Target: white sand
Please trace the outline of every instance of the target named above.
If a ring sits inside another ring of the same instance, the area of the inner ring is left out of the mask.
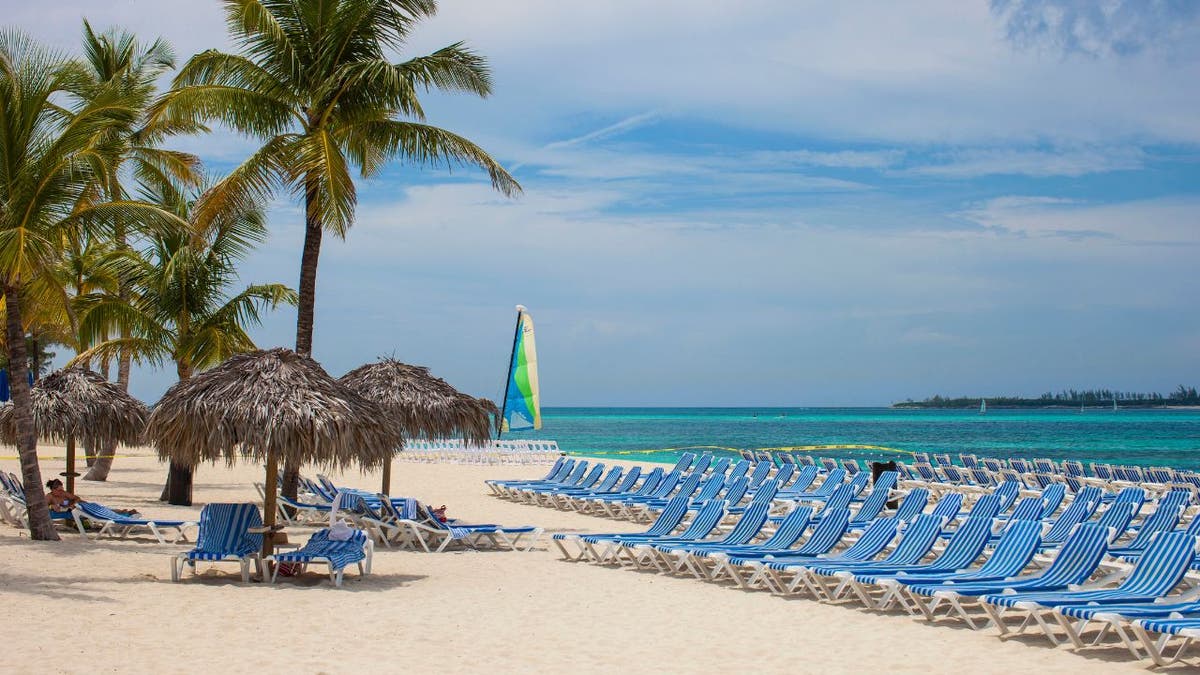
[[[0,672],[139,673],[238,672],[281,673],[422,672],[619,672],[623,671],[902,672],[1135,672],[1143,670],[1123,649],[1104,649],[1076,655],[1034,636],[1003,642],[989,632],[975,633],[958,624],[929,626],[899,614],[885,615],[803,599],[791,600],[691,580],[559,561],[553,552],[470,552],[434,554],[380,550],[375,555],[374,574],[361,581],[348,570],[345,589],[334,589],[326,577],[315,574],[275,585],[241,583],[233,563],[176,584],[170,581],[168,557],[185,547],[156,545],[152,540],[83,542],[77,534],[64,533],[62,543],[32,542],[17,529],[0,524]],[[508,502],[488,496],[482,479],[541,476],[545,467],[484,467],[396,463],[393,492],[449,505],[450,515],[471,521],[542,525],[549,531],[631,531],[641,526]],[[150,516],[194,519],[205,501],[253,501],[261,467],[202,466],[197,476],[194,508],[168,507],[156,501],[166,469],[148,456],[118,459],[109,483],[78,483],[80,495],[116,507],[133,507]],[[333,480],[365,488],[377,489],[378,477],[351,473]],[[62,470],[59,459],[43,461],[44,480]],[[4,459],[0,468],[16,472],[17,461]],[[45,447],[44,456],[62,453]]]

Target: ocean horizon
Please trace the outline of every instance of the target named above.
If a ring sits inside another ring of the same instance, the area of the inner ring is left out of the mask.
[[[1148,466],[1200,469],[1200,408],[1119,409],[1101,408],[989,409],[986,414],[964,409],[914,409],[883,407],[715,407],[613,407],[543,407],[543,429],[536,432],[510,432],[505,438],[554,439],[563,451],[578,455],[667,462],[689,448],[723,453],[746,449],[794,448],[831,445],[867,445],[886,449],[799,449],[800,454],[869,460],[903,459],[910,452],[964,453],[990,457],[1041,457]]]

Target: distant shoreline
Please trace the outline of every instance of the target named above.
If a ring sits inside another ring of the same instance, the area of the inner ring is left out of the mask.
[[[1081,406],[1065,404],[1048,404],[1010,405],[989,403],[986,407],[990,410],[1089,410],[1112,411],[1111,405],[1098,404]],[[971,410],[976,408],[979,404],[946,404],[940,405],[918,402],[905,402],[893,404],[889,407],[895,409],[928,409],[951,410]],[[1160,405],[1140,404],[1131,401],[1127,404],[1118,403],[1118,410],[1200,410],[1200,405]]]

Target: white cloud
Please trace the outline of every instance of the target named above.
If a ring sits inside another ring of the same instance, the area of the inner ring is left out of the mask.
[[[1064,176],[1074,177],[1089,174],[1143,168],[1146,154],[1139,149],[1131,147],[1098,148],[1039,150],[1016,148],[981,148],[957,150],[938,155],[932,163],[916,165],[906,169],[905,173],[935,177],[961,179],[995,175],[1021,175],[1035,177]]]
[[[992,199],[964,213],[967,218],[982,225],[1032,237],[1105,237],[1133,244],[1179,245],[1200,246],[1200,198],[1174,198],[1115,203],[1090,204],[1056,198],[1009,196]]]

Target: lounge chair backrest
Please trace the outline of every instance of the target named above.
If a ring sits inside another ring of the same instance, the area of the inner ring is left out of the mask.
[[[831,458],[821,457],[823,458],[819,458],[819,462],[826,471],[832,471],[838,468],[837,462]]]
[[[1129,502],[1113,502],[1099,518],[1098,524],[1107,528],[1111,531],[1110,541],[1114,541],[1125,534],[1131,521],[1135,514],[1135,505]]]
[[[930,464],[930,458],[928,453],[920,452],[913,452],[912,455],[914,463],[919,463]]]
[[[1145,501],[1146,496],[1145,489],[1139,486],[1129,486],[1120,490],[1114,499],[1114,503],[1123,503],[1127,502],[1133,504],[1135,508],[1134,515],[1139,512]]]
[[[969,517],[980,517],[990,519],[995,518],[998,514],[1000,509],[1001,499],[997,494],[987,494],[979,498],[972,507],[969,513]]]
[[[1040,521],[1044,502],[1043,498],[1039,496],[1027,497],[1020,500],[1013,512],[1010,519],[1011,522],[1026,520],[1033,520]]]
[[[771,506],[770,502],[755,502],[748,506],[736,524],[720,543],[727,545],[741,545],[749,543],[762,529],[768,518]]]
[[[1000,512],[1005,512],[1011,507],[1019,494],[1021,485],[1017,483],[1009,481],[1005,481],[995,488],[992,493],[1000,498]]]
[[[681,483],[679,490],[673,494],[690,494],[694,500],[706,500],[715,498],[724,486],[724,477],[719,475],[705,475],[697,473],[691,473]]]
[[[1043,536],[1044,541],[1048,543],[1059,543],[1064,541],[1071,533],[1075,527],[1089,518],[1096,508],[1094,503],[1089,500],[1077,498],[1071,502],[1053,522],[1050,528]]]
[[[785,485],[796,471],[796,466],[790,462],[779,467],[772,478],[774,480],[780,485]]]
[[[818,469],[814,466],[809,465],[807,466],[802,466],[792,484],[786,488],[785,492],[801,492],[811,487],[818,474]]]
[[[619,483],[613,486],[609,491],[610,493],[617,494],[629,492],[640,479],[642,470],[640,466],[636,465],[631,467],[624,474]],[[614,471],[618,470],[622,467],[615,467]]]
[[[786,464],[795,464],[796,460],[791,453],[782,451],[776,454],[782,463]]]
[[[1197,538],[1186,532],[1163,532],[1158,534],[1118,589],[1128,593],[1155,597],[1167,594],[1181,581],[1195,559]]]
[[[816,466],[816,463],[812,457],[807,455],[794,455],[798,463],[804,466]]]
[[[892,471],[887,471],[880,474],[879,479],[873,487],[871,492],[865,499],[854,517],[853,522],[858,523],[875,519],[887,504],[892,486],[895,484],[896,472]]]
[[[589,462],[585,460],[579,460],[576,464],[572,471],[561,481],[561,484],[570,486],[579,482],[587,470],[589,465]]]
[[[854,475],[850,482],[846,484],[852,488],[856,497],[865,489],[870,480],[870,474],[866,472],[860,472]]]
[[[983,486],[990,486],[995,485],[996,481],[994,476],[986,470],[981,468],[971,468],[970,472],[972,480],[977,484]]]
[[[993,458],[983,458],[981,461],[985,469],[994,473],[998,473],[1004,469],[1004,465],[1000,460]]]
[[[1093,523],[1083,523],[1074,529],[1067,538],[1058,554],[1042,574],[1037,577],[1044,585],[1065,586],[1084,582],[1094,573],[1107,550],[1107,529]]]
[[[1066,486],[1061,483],[1055,483],[1045,488],[1042,492],[1042,497],[1044,505],[1041,516],[1042,520],[1048,518],[1056,512],[1064,500],[1066,492]]]
[[[898,521],[906,523],[910,521],[922,512],[927,504],[930,493],[928,489],[924,488],[915,488],[908,493],[900,503],[897,508],[895,517]]]
[[[683,452],[680,456],[675,465],[671,470],[674,472],[685,472],[692,464],[696,457],[694,453],[688,452]]]
[[[839,469],[830,470],[825,479],[821,484],[813,493],[820,496],[826,496],[832,494],[836,488],[842,485],[845,475],[844,470]]]
[[[901,523],[896,518],[879,518],[870,523],[859,538],[841,554],[841,559],[860,560],[869,560],[886,548],[896,536]]]
[[[1039,547],[1040,542],[1041,522],[1034,520],[1013,521],[1004,531],[991,554],[976,573],[981,577],[993,577],[1006,578],[1018,574],[1032,559]]]
[[[1081,462],[1074,460],[1064,460],[1063,465],[1064,473],[1071,476],[1078,477],[1084,477],[1086,474],[1083,464]]]
[[[1091,466],[1093,474],[1098,478],[1105,480],[1113,480],[1113,469],[1111,465],[1098,463],[1092,463]]]
[[[770,504],[777,495],[779,490],[779,481],[773,478],[764,482],[754,493],[751,503],[765,503]],[[729,504],[733,505],[737,503],[731,500]]]
[[[932,456],[939,468],[943,468],[953,466],[952,461],[949,454],[939,453]]]
[[[811,536],[796,550],[796,554],[807,555],[816,555],[826,553],[835,546],[845,533],[848,527],[850,513],[848,509],[841,508],[830,511],[826,511],[818,522]]]
[[[649,495],[655,498],[666,498],[678,487],[681,480],[682,474],[677,471],[672,471],[663,475],[662,478]]]
[[[1052,460],[1044,458],[1035,458],[1033,461],[1036,473],[1053,474],[1057,473],[1057,468]]]
[[[963,466],[969,469],[974,469],[978,467],[978,462],[976,456],[972,454],[960,454],[959,457]]]
[[[1011,469],[1019,474],[1025,474],[1032,473],[1032,468],[1027,460],[1019,458],[1010,458],[1008,461]]]
[[[824,517],[824,513],[828,511],[846,509],[848,508],[854,496],[853,489],[848,485],[841,485],[836,488],[833,493],[826,500],[825,508],[822,511],[821,517]]]
[[[931,465],[924,463],[914,463],[913,467],[922,480],[929,482],[942,482],[942,480],[936,473]]]
[[[339,489],[328,477],[322,474],[317,474],[317,479],[321,486],[331,495],[336,495]]]
[[[94,502],[81,501],[77,505],[81,512],[92,519],[110,521],[122,521],[129,517],[117,513],[105,506]]]
[[[645,476],[640,487],[632,494],[635,496],[648,496],[656,489],[663,478],[664,472],[662,467],[655,467]]]
[[[773,463],[760,461],[754,468],[750,475],[749,485],[750,489],[756,489],[768,476],[773,468]]]
[[[849,475],[853,476],[859,473],[862,470],[857,461],[850,459],[844,459],[841,463],[842,468],[846,470]]]
[[[573,471],[577,461],[573,459],[568,459],[560,465],[558,471],[546,482],[558,484],[563,482]]]
[[[952,535],[944,550],[934,563],[937,569],[953,570],[968,567],[983,553],[986,546],[991,541],[993,518],[989,517],[972,517],[967,518]]]
[[[540,480],[547,481],[551,480],[558,470],[566,460],[566,456],[561,454],[550,468],[545,476]]]
[[[1123,549],[1132,550],[1144,549],[1149,546],[1155,534],[1173,529],[1179,523],[1182,507],[1178,505],[1161,506],[1143,522],[1142,526],[1132,540]]]
[[[958,485],[963,485],[969,483],[968,479],[966,477],[958,468],[951,465],[948,465],[940,467],[947,480],[951,483]]]
[[[623,468],[619,466],[614,466],[597,486],[592,490],[597,493],[605,493],[610,492],[621,478],[623,474]]]
[[[1191,499],[1191,495],[1189,491],[1175,490],[1171,490],[1160,498],[1158,504],[1158,509],[1162,509],[1164,506],[1168,507],[1177,505],[1184,507],[1190,505]]]
[[[579,488],[591,488],[601,479],[605,466],[603,463],[597,463],[572,487]]]
[[[731,464],[731,459],[728,457],[722,457],[715,462],[709,469],[709,474],[725,474],[728,470]]]
[[[714,499],[702,503],[698,512],[684,532],[679,535],[679,539],[693,540],[700,539],[708,535],[718,525],[725,515],[726,502]]]
[[[813,511],[810,506],[801,506],[788,513],[780,524],[777,530],[767,541],[762,544],[762,548],[768,550],[785,550],[791,548],[807,529],[811,521]]]
[[[743,449],[739,451],[742,458],[746,460],[754,460],[754,453],[748,450]]]
[[[261,527],[262,521],[261,514],[257,505],[252,503],[211,503],[204,506],[200,514],[199,529],[195,551],[219,555],[230,554],[245,554],[260,549],[262,545],[262,534],[254,534],[247,532],[251,528]]]
[[[936,504],[931,514],[943,521],[947,521],[956,517],[961,509],[963,498],[961,493],[954,492],[943,495]]]
[[[735,480],[726,492],[723,498],[731,505],[735,505],[740,503],[748,492],[749,477],[743,476]]]
[[[687,514],[690,500],[687,496],[674,497],[669,501],[657,518],[644,534],[651,536],[658,537],[666,536],[677,528]]]
[[[888,564],[908,565],[917,563],[932,550],[939,537],[943,524],[942,519],[930,514],[921,514],[903,529],[900,541],[895,548],[885,559]]]
[[[688,472],[703,475],[708,470],[713,460],[713,455],[710,453],[703,453],[697,460],[689,470]]]

